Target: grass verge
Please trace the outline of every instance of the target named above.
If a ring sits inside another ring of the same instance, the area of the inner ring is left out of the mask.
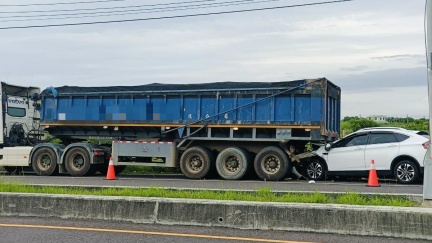
[[[124,174],[134,175],[153,174],[180,174],[181,172],[179,168],[170,168],[172,167],[167,168],[163,167],[143,166],[126,166],[125,170],[121,173]]]
[[[264,187],[252,192],[230,191],[186,190],[179,190],[159,188],[94,188],[51,186],[36,186],[0,181],[0,192],[7,192],[32,193],[57,194],[90,195],[107,196],[153,197],[192,199],[228,200],[245,201],[270,202],[285,202],[308,203],[331,204],[365,205],[384,206],[413,207],[420,205],[406,197],[401,196],[383,195],[369,196],[371,195],[364,195],[352,192],[348,192],[340,194],[326,194],[318,192],[306,193],[273,193],[270,188]]]

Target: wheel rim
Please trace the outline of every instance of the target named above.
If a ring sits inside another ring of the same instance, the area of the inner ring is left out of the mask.
[[[281,166],[281,162],[279,158],[273,155],[268,155],[264,157],[261,164],[262,169],[268,174],[275,174],[280,170]]]
[[[227,156],[223,161],[222,166],[225,171],[230,173],[234,173],[240,170],[242,166],[241,165],[240,159],[236,156]]]
[[[201,156],[195,155],[191,155],[193,156],[188,157],[187,161],[186,166],[189,172],[196,173],[202,170],[203,168],[203,159]]]
[[[409,181],[413,180],[413,179],[415,175],[415,170],[413,166],[411,164],[407,163],[403,163],[397,167],[397,177],[402,181],[408,182]]]
[[[323,169],[320,163],[316,162],[313,162],[309,164],[307,168],[307,176],[308,174],[309,178],[316,179],[320,177],[321,177],[322,173],[323,173]]]
[[[42,170],[48,170],[50,167],[52,163],[51,157],[50,156],[46,154],[42,154],[38,159],[38,163],[37,163],[39,168]]]
[[[84,165],[84,157],[80,154],[75,154],[72,159],[72,163],[73,167],[77,169],[81,169]]]

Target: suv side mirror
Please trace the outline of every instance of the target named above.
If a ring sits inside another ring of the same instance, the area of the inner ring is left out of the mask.
[[[331,147],[331,143],[327,143],[324,148],[325,148],[326,151],[329,151],[330,150],[332,146]]]

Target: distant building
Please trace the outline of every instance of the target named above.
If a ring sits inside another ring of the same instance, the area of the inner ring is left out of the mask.
[[[368,116],[367,119],[372,120],[378,123],[387,123],[387,117],[382,115],[375,115],[371,116]]]

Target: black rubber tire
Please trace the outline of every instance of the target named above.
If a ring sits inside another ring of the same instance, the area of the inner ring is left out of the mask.
[[[191,147],[185,151],[182,155],[180,159],[180,168],[182,172],[187,178],[192,179],[201,179],[207,176],[214,168],[214,158],[213,153],[209,150],[205,148],[201,147]]]
[[[263,180],[270,181],[276,181],[284,179],[288,171],[291,171],[291,167],[292,165],[288,158],[286,154],[283,150],[279,148],[274,146],[270,146],[263,149],[256,155],[254,162],[254,167],[255,171],[259,178]]]
[[[58,163],[56,153],[50,148],[38,148],[32,156],[31,161],[32,167],[34,172],[38,175],[43,176],[47,176],[54,175],[58,173],[57,164]]]
[[[216,169],[220,177],[227,180],[239,180],[248,172],[249,168],[250,156],[248,152],[243,149],[236,147],[229,147],[220,152],[217,157],[216,162]]]
[[[318,159],[311,159],[311,160],[305,163],[303,172],[304,176],[310,180],[314,180],[319,181],[325,180],[327,175],[327,168],[326,163]]]
[[[393,170],[393,174],[398,183],[405,184],[410,184],[414,183],[419,180],[420,176],[420,171],[416,163],[413,162],[409,160],[402,160],[396,164]]]
[[[84,176],[89,172],[91,172],[90,167],[90,157],[88,151],[85,149],[80,147],[76,147],[69,150],[66,155],[64,163],[65,163],[65,167],[71,176]]]

